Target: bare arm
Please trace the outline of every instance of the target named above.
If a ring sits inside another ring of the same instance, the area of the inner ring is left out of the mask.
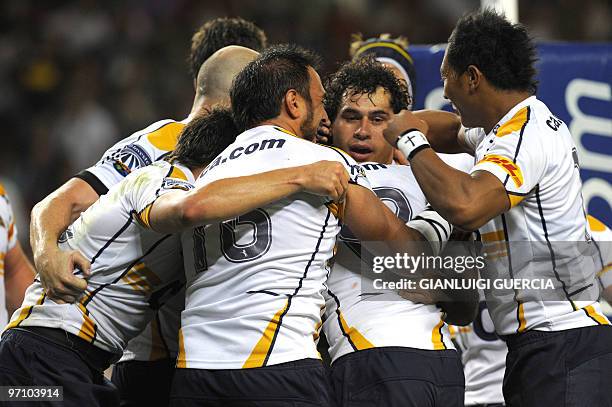
[[[462,142],[460,134],[462,131],[461,122],[459,116],[453,113],[439,110],[422,110],[412,112],[417,118],[427,123],[428,129],[425,133],[428,140],[433,149],[437,152],[444,153],[467,153],[474,154]],[[401,114],[407,114],[402,112]]]
[[[510,202],[504,186],[498,178],[485,171],[477,171],[472,174],[468,174],[448,166],[430,149],[426,149],[417,153],[411,161],[412,170],[421,188],[431,205],[448,221],[464,230],[472,231],[477,229],[496,216],[509,210]]]
[[[462,229],[470,231],[477,229],[496,216],[510,209],[510,201],[503,185],[497,177],[485,171],[477,171],[472,174],[467,174],[451,167],[444,163],[431,148],[425,148],[417,151],[410,159],[411,168],[421,188],[432,207],[448,221]],[[412,115],[402,112],[390,123],[385,131],[385,137],[389,143],[395,146],[399,136],[409,129],[416,129],[423,132],[423,121]]]
[[[23,252],[21,246],[18,241],[15,246],[7,252],[4,262],[5,277],[4,275],[6,298],[6,308],[10,316],[14,311],[20,307],[23,301],[25,291],[29,285],[33,282],[35,274],[34,268]]]
[[[34,206],[31,214],[30,235],[30,243],[33,251],[34,263],[49,297],[58,302],[74,302],[86,287],[86,281],[73,275],[74,268],[78,266],[87,276],[90,267],[89,262],[77,251],[63,252],[58,248],[57,242],[60,235],[78,216],[98,199],[98,195],[88,183],[78,178],[73,178]]]
[[[372,191],[358,185],[350,184],[348,188],[346,203],[344,214],[344,221],[350,228],[357,238],[363,241],[386,241],[392,250],[405,251],[407,247],[407,242],[412,241],[425,241],[424,237],[421,233],[414,229],[407,227],[404,222],[393,214]],[[367,208],[367,216],[364,216],[364,208]]]
[[[153,229],[162,233],[173,233],[185,228],[232,218],[241,214],[302,191],[308,192],[328,197],[332,200],[342,200],[348,186],[348,173],[339,162],[322,161],[313,164],[267,172],[250,176],[223,179],[187,192],[168,193],[157,199],[153,205],[150,214],[150,224]]]

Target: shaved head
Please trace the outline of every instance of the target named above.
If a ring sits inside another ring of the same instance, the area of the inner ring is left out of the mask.
[[[229,93],[234,77],[250,62],[256,58],[260,53],[245,47],[232,45],[220,49],[216,52],[202,64],[198,73],[196,85],[196,99],[202,99],[205,104],[210,105],[217,103],[225,103],[229,104]]]

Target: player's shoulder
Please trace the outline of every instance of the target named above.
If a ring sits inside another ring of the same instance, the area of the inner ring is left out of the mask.
[[[515,108],[512,116],[494,131],[497,137],[500,138],[513,134],[520,137],[525,136],[526,142],[530,141],[534,142],[543,140],[542,135],[555,133],[562,127],[566,128],[562,120],[552,113],[546,104],[539,100],[534,96],[532,96],[519,104],[519,109]]]
[[[311,143],[313,146],[313,151],[316,153],[320,160],[338,161],[348,166],[358,165],[358,163],[347,153],[343,150],[337,147],[319,144]]]

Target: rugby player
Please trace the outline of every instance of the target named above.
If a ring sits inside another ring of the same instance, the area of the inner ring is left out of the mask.
[[[34,270],[30,262],[25,255],[17,238],[18,233],[13,214],[12,208],[4,186],[0,183],[0,327],[4,327],[8,321],[8,316],[12,314],[21,304],[26,289],[32,282],[34,278]]]
[[[35,264],[48,295],[56,301],[74,302],[83,292],[87,283],[72,273],[75,266],[87,270],[87,261],[77,252],[62,252],[57,247],[57,238],[71,223],[101,195],[132,171],[160,159],[174,148],[178,134],[202,106],[212,105],[221,96],[226,98],[233,75],[242,67],[246,56],[235,55],[237,59],[233,65],[226,62],[210,66],[216,73],[212,75],[201,69],[204,62],[223,47],[231,45],[243,46],[258,51],[266,47],[266,37],[263,31],[250,22],[237,18],[217,18],[207,22],[193,35],[188,63],[196,92],[190,114],[182,121],[161,120],[111,146],[98,163],[78,174],[44,199],[33,208],[31,217],[30,238]],[[112,380],[119,389],[125,406],[148,404],[147,394],[154,403],[166,397],[177,352],[177,336],[180,312],[183,308],[184,292],[180,291],[161,308],[155,318],[139,337],[132,340],[121,362],[114,367]],[[219,76],[225,72],[225,79]]]
[[[434,304],[427,305],[404,300],[396,294],[382,295],[363,283],[361,272],[361,256],[359,244],[347,228],[343,228],[333,268],[327,283],[329,296],[327,302],[323,330],[329,343],[332,362],[331,378],[338,406],[349,406],[358,401],[362,405],[409,406],[462,406],[464,393],[463,367],[451,341],[443,310]],[[325,107],[332,123],[331,131],[335,145],[346,152],[363,166],[375,194],[405,222],[432,222],[444,241],[449,240],[443,228],[436,226],[437,218],[429,219],[429,211],[422,213],[427,207],[427,202],[409,166],[393,164],[393,147],[384,139],[383,130],[396,113],[407,108],[410,94],[391,70],[373,58],[364,56],[344,65],[326,82]],[[469,309],[463,323],[471,321]]]
[[[135,171],[113,187],[77,219],[60,238],[60,247],[65,250],[77,250],[91,260],[92,267],[83,299],[74,304],[58,304],[48,298],[38,279],[29,287],[23,305],[13,316],[2,338],[0,349],[0,384],[5,385],[45,385],[64,386],[64,402],[70,405],[95,405],[106,406],[118,404],[118,395],[112,387],[104,385],[102,372],[121,356],[129,340],[136,336],[153,317],[160,305],[183,285],[183,272],[179,236],[170,234],[185,228],[233,217],[286,196],[305,191],[320,193],[327,199],[341,199],[344,195],[349,175],[337,163],[323,162],[236,179],[227,179],[192,190],[194,180],[211,160],[234,140],[237,134],[230,111],[225,108],[214,108],[195,118],[183,129],[175,150],[167,159]]]
[[[472,151],[477,163],[468,175],[447,166],[437,157],[420,131],[413,131],[409,113],[399,116],[388,126],[387,139],[401,150],[409,160],[416,178],[431,205],[452,223],[466,230],[478,230],[484,243],[497,244],[501,249],[497,265],[503,265],[505,277],[513,278],[531,270],[537,270],[537,277],[554,281],[557,300],[533,300],[523,291],[486,290],[487,305],[498,334],[504,337],[509,349],[503,391],[506,404],[511,406],[572,405],[610,405],[612,396],[608,390],[612,384],[612,328],[599,307],[595,267],[582,267],[590,259],[557,249],[558,242],[581,242],[586,248],[591,240],[581,194],[581,184],[575,147],[566,125],[535,97],[535,47],[524,27],[512,24],[490,9],[464,16],[453,30],[441,67],[445,96],[453,103],[465,127],[476,129],[455,140],[455,150]],[[534,256],[531,260],[517,255],[517,242],[529,242]]]
[[[490,315],[486,306],[486,301],[482,300],[479,305],[479,311],[474,323],[464,327],[450,327],[453,338],[461,351],[462,361],[464,365],[466,382],[465,403],[466,407],[477,407],[481,406],[502,407],[504,402],[502,390],[507,347],[503,340],[496,334]],[[605,292],[612,292],[612,280],[606,273],[612,263],[612,251],[610,247],[612,240],[612,231],[600,221],[590,215],[587,215],[590,229],[594,240],[601,250],[600,271],[598,275],[603,292],[602,296],[605,300]]]
[[[199,186],[230,176],[251,174],[325,159],[341,163],[351,175],[344,205],[331,205],[328,200],[301,194],[265,206],[232,220],[185,232],[182,238],[187,278],[185,311],[181,314],[180,349],[171,394],[171,406],[279,405],[298,404],[333,405],[325,372],[315,347],[324,303],[322,293],[342,218],[357,236],[373,240],[392,241],[404,248],[405,241],[422,241],[427,233],[406,227],[371,191],[363,171],[352,158],[339,150],[314,144],[318,125],[326,116],[322,103],[324,91],[316,69],[318,57],[296,46],[282,45],[268,48],[235,78],[231,91],[232,110],[241,133],[234,142],[210,164],[197,181]],[[362,207],[369,207],[368,216],[363,216]]]

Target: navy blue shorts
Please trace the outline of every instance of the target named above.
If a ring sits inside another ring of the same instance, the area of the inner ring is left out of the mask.
[[[19,407],[28,406],[44,406],[79,407],[88,406],[112,407],[120,405],[117,389],[103,376],[103,371],[95,368],[90,362],[99,362],[101,358],[86,358],[77,351],[60,345],[46,337],[30,331],[19,328],[14,328],[5,332],[0,343],[0,386],[63,386],[63,402],[6,402],[2,405]],[[60,331],[66,338],[70,335],[71,340],[81,340],[78,337]],[[104,353],[93,348],[92,352],[99,355]],[[44,327],[43,332],[50,329]]]
[[[545,332],[531,331],[504,337],[509,350],[506,360],[506,369],[503,388],[504,398],[508,407],[584,407],[589,406],[612,407],[612,326],[594,326],[554,332]]]
[[[175,369],[175,360],[171,359],[163,359],[156,361],[130,361],[118,363],[114,366],[111,380],[118,390],[120,395],[120,407],[136,407],[167,406],[169,402],[169,398],[172,381]]]
[[[302,407],[322,406],[326,407],[333,406],[333,399],[324,367],[320,360],[310,359],[305,359],[297,361],[257,368],[247,369],[208,370],[200,369],[176,369],[171,392],[171,407]]]
[[[381,347],[353,352],[342,356],[332,364],[331,371],[332,387],[339,407],[373,407],[377,406],[394,407],[463,407],[464,400],[465,381],[461,362],[456,350],[424,350],[405,347]]]

